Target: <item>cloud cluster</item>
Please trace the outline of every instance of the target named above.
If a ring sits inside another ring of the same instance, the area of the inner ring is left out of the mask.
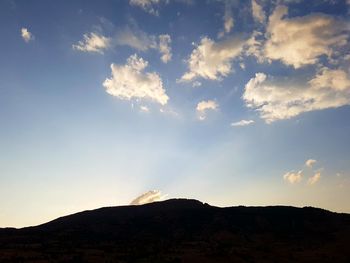
[[[160,201],[166,197],[166,195],[162,195],[160,190],[151,190],[141,195],[135,199],[129,204],[132,205],[141,205],[158,201]]]
[[[181,77],[181,81],[191,81],[198,77],[201,77],[205,79],[218,80],[222,77],[227,76],[231,71],[231,61],[241,53],[244,42],[241,38],[230,38],[220,42],[215,42],[207,37],[202,38],[200,43],[192,52],[187,62],[189,70]]]
[[[91,32],[92,33],[84,34],[83,36],[83,40],[79,41],[78,44],[74,44],[72,45],[73,49],[85,52],[94,52],[103,54],[104,50],[108,49],[109,48],[111,43],[111,39],[97,33]]]
[[[198,103],[196,108],[198,115],[199,119],[202,120],[206,119],[206,115],[208,110],[216,110],[218,108],[218,104],[214,101],[212,100],[208,100],[206,101],[202,101]]]
[[[299,170],[301,171],[295,172],[293,171],[285,173],[283,176],[283,179],[289,183],[292,184],[296,184],[301,182],[303,178],[303,170]],[[313,176],[309,177],[307,181],[307,185],[314,185],[320,180],[321,176],[321,170],[323,169],[320,169],[316,171]],[[308,159],[305,163],[306,166],[310,168],[313,168],[314,165],[317,161],[313,159]]]
[[[169,97],[167,96],[160,77],[156,72],[144,72],[149,63],[135,54],[127,58],[127,63],[124,65],[111,64],[111,78],[107,78],[103,83],[107,93],[109,94],[125,100],[138,99],[149,99],[162,105],[167,104]]]
[[[169,62],[172,58],[171,43],[171,39],[170,35],[166,34],[162,34],[157,37],[154,35],[150,35],[138,28],[139,27],[135,24],[131,27],[127,26],[122,29],[118,30],[115,37],[106,37],[100,34],[92,32],[83,35],[83,39],[76,44],[72,45],[73,49],[86,52],[95,52],[103,54],[103,51],[116,46],[128,46],[139,51],[143,51],[144,52],[151,49],[157,50],[161,55],[161,60],[165,63]]]
[[[264,49],[264,53],[267,58],[273,60],[281,60],[284,64],[293,66],[295,68],[299,68],[306,65],[317,63],[322,55],[330,57],[335,53],[336,48],[346,45],[349,37],[349,25],[343,21],[337,19],[331,16],[323,14],[312,14],[301,17],[285,18],[288,14],[288,8],[282,5],[277,7],[269,18],[269,22],[267,26],[267,40]]]
[[[256,109],[260,112],[260,116],[268,123],[278,120],[291,118],[304,112],[340,107],[346,105],[350,105],[350,78],[348,73],[341,69],[330,69],[325,67],[320,69],[314,77],[305,84],[299,84],[294,80],[289,82],[276,80],[272,78],[268,79],[267,75],[263,73],[257,73],[253,78],[249,80],[245,87],[243,98],[247,106]]]
[[[24,41],[28,43],[29,41],[34,40],[34,35],[30,32],[29,32],[27,28],[21,28],[21,35]]]
[[[231,126],[237,127],[238,125],[238,127],[242,126],[246,126],[250,125],[254,123],[254,120],[240,120],[240,121],[232,123],[231,122]]]

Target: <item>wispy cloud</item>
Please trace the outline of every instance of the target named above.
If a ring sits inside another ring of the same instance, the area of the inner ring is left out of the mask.
[[[154,35],[150,35],[143,31],[135,24],[134,23],[132,27],[128,26],[118,30],[115,41],[116,45],[120,45],[122,46],[124,45],[129,46],[139,51],[144,51],[157,48],[157,43],[156,38]]]
[[[170,35],[166,34],[162,35],[159,35],[159,52],[162,54],[161,59],[164,63],[166,63],[170,61],[172,57],[171,48],[171,39]]]
[[[76,44],[72,45],[73,49],[85,52],[94,52],[98,53],[103,54],[105,50],[109,48],[111,43],[111,39],[109,38],[94,32],[92,32],[83,35],[83,40],[80,41]]]
[[[27,28],[21,28],[21,35],[24,41],[28,43],[30,41],[34,40],[34,35],[30,32],[29,32]]]
[[[129,204],[132,205],[141,205],[154,202],[163,200],[167,195],[162,195],[161,191],[157,190],[151,190],[141,195],[135,199]]]
[[[131,6],[132,5],[142,8],[142,9],[150,14],[158,16],[159,14],[157,7],[162,2],[166,3],[166,1],[162,0],[130,0],[129,2]]]
[[[163,105],[167,104],[169,98],[166,94],[161,78],[156,72],[144,72],[149,63],[135,54],[127,58],[127,63],[124,65],[111,64],[111,68],[112,74],[111,78],[107,78],[102,84],[106,88],[106,92],[121,99],[130,100],[134,98],[139,99],[148,99]]]
[[[234,21],[232,12],[233,4],[234,2],[230,0],[227,0],[223,3],[225,3],[225,9],[223,19],[224,24],[224,28],[223,31],[220,32],[218,36],[220,38],[224,36],[225,34],[230,33],[232,29],[234,26]]]
[[[231,122],[231,126],[245,126],[250,125],[254,123],[254,120],[240,120],[240,121],[232,123]]]
[[[308,179],[308,183],[309,185],[313,185],[315,184],[320,180],[321,176],[321,172],[317,172],[317,173],[312,176],[312,177]]]
[[[261,5],[260,6],[256,0],[252,0],[251,2],[252,8],[252,13],[254,20],[260,23],[264,23],[266,19],[266,16],[264,11]]]

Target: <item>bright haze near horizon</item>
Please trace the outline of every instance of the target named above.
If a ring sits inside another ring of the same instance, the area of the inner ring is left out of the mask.
[[[84,1],[2,0],[0,7],[0,227],[36,225],[70,213],[106,206],[126,205],[151,189],[154,196],[141,200],[156,200],[163,196],[193,198],[218,206],[263,205],[315,206],[339,212],[350,212],[350,21],[350,1],[297,1],[290,0],[214,1],[176,0]]]

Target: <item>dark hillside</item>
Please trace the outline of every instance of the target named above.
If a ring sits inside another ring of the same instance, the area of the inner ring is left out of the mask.
[[[140,206],[107,207],[66,216],[38,226],[20,229],[0,229],[0,262],[144,262],[249,262],[350,262],[350,215],[333,213],[325,210],[310,207],[300,208],[278,206],[268,207],[238,207],[220,208],[207,205],[195,200],[174,199]]]

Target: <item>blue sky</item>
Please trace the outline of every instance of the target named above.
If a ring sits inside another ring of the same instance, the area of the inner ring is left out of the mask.
[[[0,191],[0,227],[35,225],[69,213],[105,206],[128,204],[141,193],[149,193],[153,199],[180,197],[193,198],[219,206],[242,205],[274,205],[315,206],[341,212],[350,212],[350,117],[350,86],[349,1],[237,1],[136,0],[124,1],[26,1],[5,0],[0,2]]]

